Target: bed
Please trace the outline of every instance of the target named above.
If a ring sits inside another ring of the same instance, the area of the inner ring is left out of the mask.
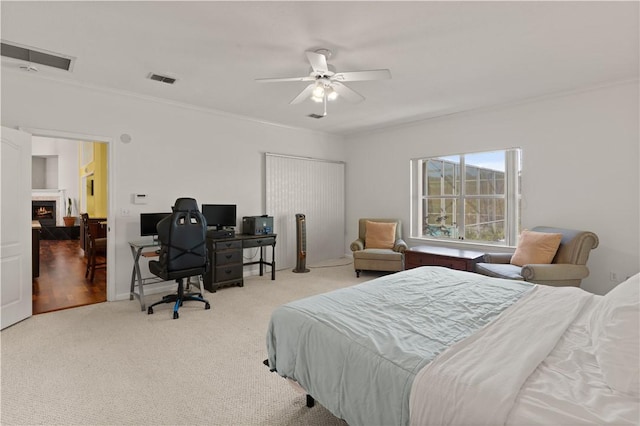
[[[572,286],[558,288],[500,279],[438,267],[421,267],[381,277],[359,285],[291,302],[273,311],[267,334],[268,367],[279,375],[293,381],[337,417],[352,425],[508,424],[639,424],[638,370],[639,358],[638,304],[640,281],[637,274],[605,296],[595,296]]]

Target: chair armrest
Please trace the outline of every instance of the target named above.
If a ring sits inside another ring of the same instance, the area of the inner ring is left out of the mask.
[[[530,264],[522,267],[521,274],[526,281],[552,281],[575,280],[580,280],[587,277],[589,275],[589,271],[587,267],[583,265],[565,264]]]
[[[512,256],[512,254],[508,253],[485,253],[484,256],[484,262],[486,263],[503,264],[509,264],[511,260]]]
[[[357,239],[351,243],[350,248],[353,252],[363,250],[364,248],[364,241],[361,239]]]
[[[397,239],[394,244],[393,251],[404,253],[404,252],[408,247],[406,243],[403,239]]]

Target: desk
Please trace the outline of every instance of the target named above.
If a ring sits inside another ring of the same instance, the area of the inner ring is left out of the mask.
[[[204,288],[211,292],[215,292],[218,288],[232,285],[243,286],[243,267],[258,264],[260,277],[264,272],[264,266],[271,266],[271,279],[275,281],[275,254],[276,234],[258,235],[251,235],[239,234],[234,237],[221,239],[215,238],[208,234],[207,239],[208,254],[210,262],[209,269],[204,276]],[[249,248],[260,248],[260,260],[243,263],[243,250]],[[264,247],[272,246],[272,251],[271,262],[265,261]]]
[[[140,303],[142,311],[145,311],[144,292],[144,286],[150,284],[162,282],[165,281],[158,277],[149,277],[143,278],[140,270],[139,261],[141,256],[146,257],[153,257],[158,255],[154,252],[161,247],[159,241],[150,239],[145,240],[131,241],[129,243],[134,262],[131,279],[130,294],[130,300],[137,298]],[[138,288],[138,292],[136,292],[136,285]]]

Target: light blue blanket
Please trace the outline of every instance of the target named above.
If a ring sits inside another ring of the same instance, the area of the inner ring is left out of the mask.
[[[503,280],[439,267],[421,267],[382,277],[362,284],[289,303],[278,308],[273,312],[267,335],[268,364],[282,376],[295,380],[313,397],[336,416],[347,421],[350,426],[365,425],[406,425],[409,421],[409,395],[414,378],[418,371],[449,346],[466,337],[487,324],[534,287],[530,284],[520,281]]]

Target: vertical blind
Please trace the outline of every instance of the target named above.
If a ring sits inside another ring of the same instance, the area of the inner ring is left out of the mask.
[[[274,218],[274,232],[278,234],[276,248],[276,269],[293,268],[296,264],[297,256],[296,213],[304,214],[306,218],[306,238],[307,266],[325,260],[343,257],[345,252],[344,163],[322,160],[265,153],[266,187],[265,191],[266,213]]]

